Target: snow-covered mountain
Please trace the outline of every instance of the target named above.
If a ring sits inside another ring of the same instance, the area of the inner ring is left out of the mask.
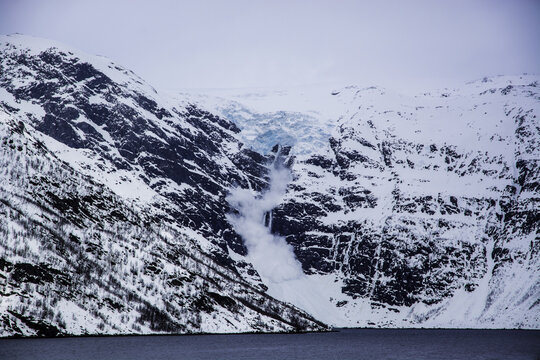
[[[0,38],[0,111],[1,177],[0,230],[2,234],[0,272],[1,293],[0,297],[1,335],[104,334],[323,330],[326,326],[300,310],[267,296],[250,264],[238,264],[228,257],[228,244],[241,253],[246,250],[225,217],[229,210],[224,199],[228,188],[234,185],[259,189],[266,184],[266,158],[242,147],[235,135],[239,130],[231,123],[191,106],[174,107],[162,100],[155,91],[132,73],[103,58],[88,56],[59,44],[23,36],[9,36]]]
[[[133,73],[103,57],[95,57],[47,40],[17,35],[0,38],[0,138],[2,167],[0,231],[3,235],[0,262],[2,334],[198,332],[325,330],[324,322],[335,326],[540,327],[539,236],[540,173],[539,78],[534,76],[501,77],[470,83],[460,88],[406,96],[375,87],[318,87],[273,91],[236,91],[164,93],[155,90]]]
[[[301,88],[284,91],[230,91],[219,93],[187,94],[208,110],[235,121],[242,130],[239,135],[257,150],[279,141],[292,146],[296,157],[292,170],[294,178],[282,202],[272,213],[272,232],[285,237],[309,278],[271,285],[271,294],[304,308],[328,323],[340,326],[532,327],[540,327],[540,266],[538,254],[540,247],[540,123],[537,118],[540,107],[540,85],[538,76],[522,76],[486,78],[466,84],[462,88],[406,95],[375,87]],[[320,303],[312,303],[315,296],[319,297]]]

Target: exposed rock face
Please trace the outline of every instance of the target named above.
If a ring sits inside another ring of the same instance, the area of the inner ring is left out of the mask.
[[[45,136],[45,143],[55,140],[71,150],[74,165],[79,165],[84,172],[98,179],[108,178],[116,188],[137,188],[130,196],[155,196],[151,201],[159,202],[167,222],[189,227],[198,231],[222,249],[216,257],[227,263],[227,243],[238,252],[245,253],[242,243],[223,216],[229,211],[223,198],[231,185],[260,189],[266,185],[266,158],[246,148],[237,140],[236,135],[240,130],[232,123],[202,110],[191,104],[170,105],[133,73],[103,58],[89,57],[43,44],[28,47],[27,39],[14,37],[8,39],[2,46],[2,70],[0,83],[5,95],[5,109]],[[23,107],[30,103],[34,112],[29,112]]]

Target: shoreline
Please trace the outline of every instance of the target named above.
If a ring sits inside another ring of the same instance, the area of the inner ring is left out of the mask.
[[[505,331],[540,332],[540,329],[524,328],[438,328],[416,327],[402,328],[348,327],[343,328],[335,328],[325,331],[321,330],[317,331],[299,331],[277,332],[246,332],[224,333],[209,333],[205,332],[199,333],[165,333],[161,334],[157,333],[153,334],[91,334],[75,335],[69,334],[57,336],[14,336],[0,337],[0,341],[5,340],[43,339],[87,338],[131,337],[157,337],[161,336],[165,337],[180,336],[178,337],[191,336],[225,336],[256,335],[304,335],[330,333],[336,333],[346,330],[383,331],[408,331],[412,330],[427,331]]]

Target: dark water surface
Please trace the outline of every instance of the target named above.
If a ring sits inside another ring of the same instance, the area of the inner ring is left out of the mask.
[[[173,336],[136,336],[36,339],[0,339],[0,359],[46,359],[50,360],[95,359],[184,359],[195,360],[202,359],[237,360],[248,359],[252,360],[269,359],[289,360],[300,359],[334,359],[338,360],[357,359],[471,359],[540,359],[540,331],[500,330],[411,330],[344,329],[338,332],[309,334],[219,335]]]

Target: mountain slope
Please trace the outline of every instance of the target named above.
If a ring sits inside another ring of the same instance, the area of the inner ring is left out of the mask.
[[[229,227],[219,196],[225,186],[217,181],[255,186],[264,184],[264,178],[249,180],[249,171],[242,172],[233,160],[264,173],[266,159],[259,155],[257,164],[233,137],[235,126],[191,106],[181,110],[160,108],[142,92],[152,91],[132,74],[115,68],[104,73],[96,69],[104,60],[90,64],[80,56],[40,40],[17,36],[4,38],[1,45],[0,156],[1,165],[0,230],[2,234],[0,268],[2,336],[29,335],[164,333],[324,330],[326,326],[299,310],[269,297],[261,289],[245,281],[224,252],[228,246],[216,227]],[[223,136],[220,142],[212,137]]]
[[[242,247],[241,241],[235,236],[223,214],[227,212],[224,199],[227,189],[234,184],[261,189],[266,183],[265,157],[245,149],[235,136],[240,130],[233,124],[188,104],[171,105],[152,88],[131,72],[103,58],[86,55],[58,44],[22,36],[5,36],[1,48],[3,69],[0,80],[4,102],[12,115],[34,127],[41,140],[62,159],[69,162],[77,169],[108,184],[119,195],[157,204],[163,208],[164,221],[190,227],[200,232],[218,246],[216,256],[226,261],[227,247],[219,233],[232,233],[227,238],[233,247]]]

